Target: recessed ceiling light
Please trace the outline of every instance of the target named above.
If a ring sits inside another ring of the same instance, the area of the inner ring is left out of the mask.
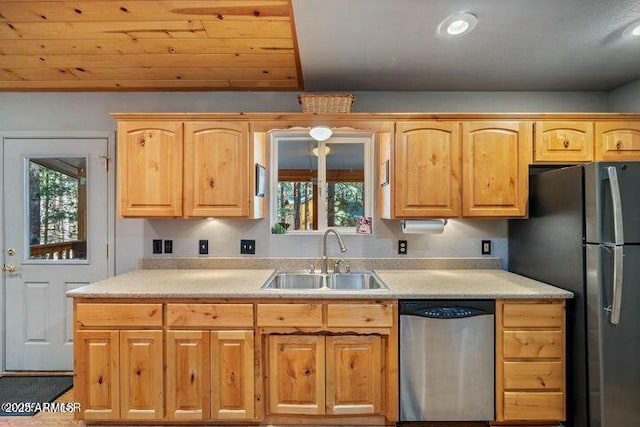
[[[310,129],[309,133],[312,138],[317,141],[324,141],[331,137],[332,133],[332,129],[327,126],[319,125],[321,126],[316,126]]]
[[[437,33],[442,36],[449,37],[462,35],[468,33],[474,29],[477,23],[477,18],[475,15],[468,13],[460,13],[449,17],[442,21],[438,26]]]
[[[636,37],[640,36],[640,20],[636,20],[627,26],[622,33],[623,37]]]

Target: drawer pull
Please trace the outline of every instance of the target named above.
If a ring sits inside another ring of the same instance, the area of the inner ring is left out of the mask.
[[[568,148],[570,143],[569,139],[565,138],[563,141],[563,146],[564,148]]]

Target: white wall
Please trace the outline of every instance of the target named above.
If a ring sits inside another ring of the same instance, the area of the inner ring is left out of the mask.
[[[229,92],[41,93],[0,93],[0,131],[115,131],[116,123],[108,114],[114,112],[274,112],[300,111],[295,92]],[[198,238],[210,239],[211,256],[235,256],[239,254],[239,239],[254,237],[257,241],[257,256],[292,256],[314,257],[319,255],[318,236],[272,236],[269,232],[269,219],[252,221],[226,220],[203,221],[193,220],[116,220],[116,273],[136,269],[138,258],[151,253],[151,238],[174,239],[174,256],[195,256]],[[355,92],[356,100],[352,111],[357,112],[609,112],[610,102],[607,92]],[[454,257],[479,256],[481,238],[494,240],[494,255],[507,258],[507,229],[505,220],[466,220],[450,222],[443,235],[425,236],[409,236],[409,255],[419,257],[456,256]],[[393,256],[397,251],[396,240],[403,237],[398,222],[376,220],[375,237],[347,236],[350,256]]]
[[[610,110],[617,112],[631,112],[636,113],[640,112],[640,79],[620,87],[610,92],[609,96]]]

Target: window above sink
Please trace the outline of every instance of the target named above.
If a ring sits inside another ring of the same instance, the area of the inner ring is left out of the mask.
[[[270,208],[272,229],[273,233],[303,234],[324,232],[327,228],[336,228],[343,232],[356,232],[356,223],[360,217],[373,217],[373,134],[369,132],[342,129],[336,130],[330,138],[324,141],[316,141],[309,134],[309,129],[297,129],[271,132],[271,157]]]

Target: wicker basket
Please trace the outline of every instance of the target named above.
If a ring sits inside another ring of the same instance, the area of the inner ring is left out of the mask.
[[[350,112],[351,106],[355,100],[355,96],[348,94],[299,94],[298,99],[302,107],[302,112],[323,113],[346,113]]]

